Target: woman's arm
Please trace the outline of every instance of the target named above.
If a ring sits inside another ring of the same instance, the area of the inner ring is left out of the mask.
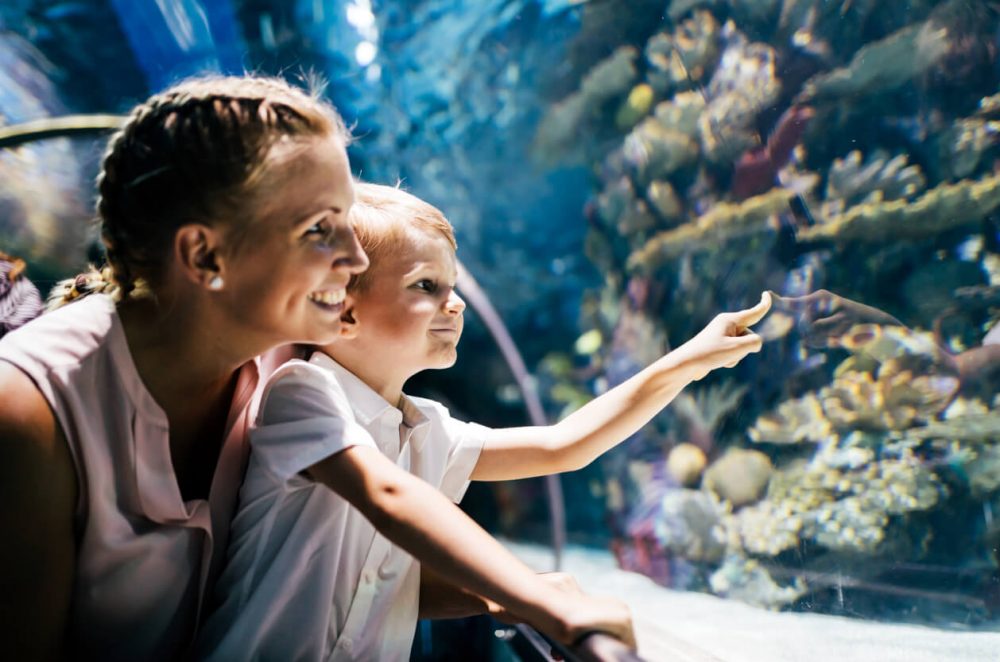
[[[690,382],[701,378],[715,368],[735,366],[747,353],[759,351],[763,340],[748,329],[765,315],[770,306],[770,297],[766,292],[757,306],[738,312],[720,314],[693,338],[626,381],[593,400],[557,424],[544,427],[525,427],[490,430],[471,479],[487,481],[518,479],[580,469],[634,433],[666,406]]]
[[[30,379],[10,364],[0,362],[0,530],[5,538],[0,550],[0,647],[4,659],[31,660],[61,659],[75,569],[75,546],[73,522],[78,486],[68,446],[48,404]]]
[[[619,601],[570,594],[543,581],[431,485],[404,471],[375,449],[365,446],[352,446],[325,459],[309,468],[308,473],[313,479],[325,484],[356,507],[388,539],[413,555],[418,561],[448,582],[491,600],[561,642],[571,643],[590,631],[608,632],[634,647],[635,642],[628,608]]]

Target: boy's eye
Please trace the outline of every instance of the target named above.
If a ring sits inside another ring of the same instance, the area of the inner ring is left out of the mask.
[[[422,279],[413,284],[416,288],[429,293],[434,293],[437,289],[437,284],[435,281],[428,279]]]

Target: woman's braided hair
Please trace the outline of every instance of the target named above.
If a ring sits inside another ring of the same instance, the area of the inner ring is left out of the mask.
[[[156,95],[134,109],[124,126],[111,138],[98,179],[99,196],[97,208],[112,278],[119,297],[126,298],[141,282],[155,282],[169,253],[176,230],[187,222],[239,222],[254,215],[247,202],[266,167],[270,148],[280,141],[335,135],[349,142],[348,130],[332,105],[277,78],[246,76],[242,77],[205,77],[188,80]],[[91,287],[89,291],[108,291],[107,287]]]

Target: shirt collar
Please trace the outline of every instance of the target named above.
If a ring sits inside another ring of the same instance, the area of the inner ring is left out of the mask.
[[[354,414],[360,424],[367,426],[378,419],[383,418],[397,426],[402,424],[412,429],[409,440],[416,450],[420,450],[427,435],[425,429],[431,420],[409,396],[402,394],[399,408],[395,407],[353,373],[326,354],[317,350],[308,361],[313,364],[324,368],[332,372],[343,389]]]

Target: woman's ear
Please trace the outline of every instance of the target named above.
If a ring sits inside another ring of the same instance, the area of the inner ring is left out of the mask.
[[[358,334],[359,324],[356,318],[354,303],[349,296],[344,303],[344,308],[341,313],[340,318],[341,325],[339,334],[341,338],[349,339],[357,337]]]
[[[175,253],[178,264],[186,278],[194,282],[205,285],[223,276],[218,251],[218,238],[217,233],[213,228],[199,224],[190,224],[180,227],[175,236]]]

